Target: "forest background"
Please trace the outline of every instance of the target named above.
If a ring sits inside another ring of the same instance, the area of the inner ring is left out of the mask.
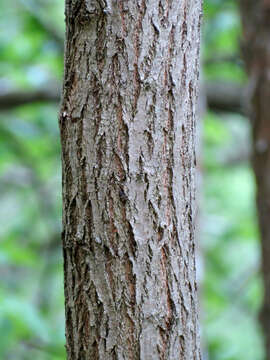
[[[0,358],[6,360],[10,359],[27,360],[34,358],[38,360],[65,360],[63,276],[62,272],[61,231],[61,167],[59,134],[57,118],[63,69],[64,1],[42,0],[1,0],[0,7],[0,195],[1,200],[0,217],[0,274],[1,278],[0,295]],[[205,0],[204,7],[203,43],[201,54],[202,69],[201,116],[198,126],[199,189],[198,194],[199,209],[197,231],[197,240],[199,245],[198,278],[200,289],[202,340],[205,360],[264,360],[262,335],[257,318],[263,294],[260,272],[260,248],[256,219],[254,178],[249,162],[249,156],[251,147],[250,122],[239,110],[236,99],[247,81],[243,63],[241,59],[241,23],[236,0]],[[225,89],[229,89],[229,93],[237,105],[228,108],[220,106],[218,95]],[[208,108],[202,105],[208,102]]]

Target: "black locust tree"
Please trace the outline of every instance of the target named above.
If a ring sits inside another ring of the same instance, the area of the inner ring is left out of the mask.
[[[198,84],[201,0],[66,0],[66,25],[65,70],[61,110],[59,118],[62,144],[63,178],[63,240],[67,355],[69,360],[149,359],[200,359],[194,254],[195,172],[195,114]]]

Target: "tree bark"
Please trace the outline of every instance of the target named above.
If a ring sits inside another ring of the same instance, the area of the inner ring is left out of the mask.
[[[201,0],[155,0],[110,0],[66,0],[66,34],[65,71],[62,104],[59,117],[62,147],[63,173],[63,241],[67,354],[69,360],[120,359],[200,359],[194,252],[195,111],[198,83]]]
[[[244,100],[245,88],[237,84],[227,82],[223,83],[217,82],[205,82],[201,87],[200,94],[201,92],[204,102],[205,94],[208,106],[213,111],[246,114]],[[31,90],[19,89],[1,89],[1,81],[0,84],[0,111],[5,110],[11,110],[16,107],[34,103],[59,102],[60,100],[60,87],[56,80],[54,83]]]
[[[262,260],[262,271],[264,286],[264,298],[260,318],[264,333],[266,342],[266,349],[267,359],[270,359],[270,220],[270,118],[270,0],[241,0],[240,5],[243,27],[243,53],[249,78],[249,82],[248,93],[250,102],[250,117],[252,122],[253,132],[253,150],[252,163],[256,180],[257,188],[257,208],[261,240]]]

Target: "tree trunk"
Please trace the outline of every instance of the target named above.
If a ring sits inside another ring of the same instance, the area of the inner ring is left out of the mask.
[[[243,53],[249,78],[248,94],[250,106],[250,117],[252,121],[253,133],[253,156],[252,163],[255,175],[257,187],[257,208],[259,223],[259,229],[261,238],[262,260],[262,271],[264,286],[264,299],[260,317],[266,341],[266,347],[267,359],[270,359],[270,0],[241,0],[240,5],[242,15],[243,31]]]
[[[65,74],[60,121],[63,167],[63,239],[67,351],[69,360],[144,359],[200,359],[194,254],[194,185],[195,163],[194,144],[195,110],[198,82],[201,0],[137,0],[66,0],[66,31]]]

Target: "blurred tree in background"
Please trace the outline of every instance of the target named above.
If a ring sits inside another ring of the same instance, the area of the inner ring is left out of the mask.
[[[19,359],[56,360],[65,359],[64,338],[64,306],[61,243],[61,180],[59,135],[57,118],[59,95],[63,64],[64,1],[40,0],[2,0],[0,4],[0,21],[2,25],[0,33],[0,163],[1,228],[0,266],[1,276],[0,299],[0,359]],[[199,234],[199,240],[204,256],[204,282],[202,288],[202,335],[206,360],[264,360],[264,355],[261,332],[257,320],[257,314],[261,304],[263,295],[261,278],[259,274],[260,258],[256,220],[254,178],[248,161],[251,149],[250,126],[244,111],[244,86],[247,81],[240,53],[241,23],[236,1],[230,0],[205,0],[204,27],[204,47],[202,53],[204,91],[209,105],[203,124],[203,196]]]
[[[252,165],[256,181],[256,200],[261,247],[262,269],[264,288],[263,302],[260,313],[260,319],[266,342],[266,358],[270,360],[270,224],[269,220],[270,214],[270,153],[269,149],[270,143],[270,78],[269,74],[270,68],[270,2],[265,0],[260,0],[255,2],[251,0],[240,0],[240,6],[243,29],[242,45],[244,58],[249,79],[247,88],[248,104],[247,112],[250,118],[252,126]]]
[[[254,177],[249,163],[251,148],[250,124],[245,116],[246,108],[244,87],[247,81],[241,57],[241,23],[236,1],[213,1],[205,2],[204,51],[202,57],[209,109],[204,122],[204,162],[203,166],[204,198],[202,206],[202,236],[200,240],[204,250],[205,266],[205,279],[203,291],[203,309],[204,339],[210,360],[264,359],[263,342],[257,319],[257,315],[261,305],[263,290],[259,272],[260,266],[260,251],[256,221]]]

